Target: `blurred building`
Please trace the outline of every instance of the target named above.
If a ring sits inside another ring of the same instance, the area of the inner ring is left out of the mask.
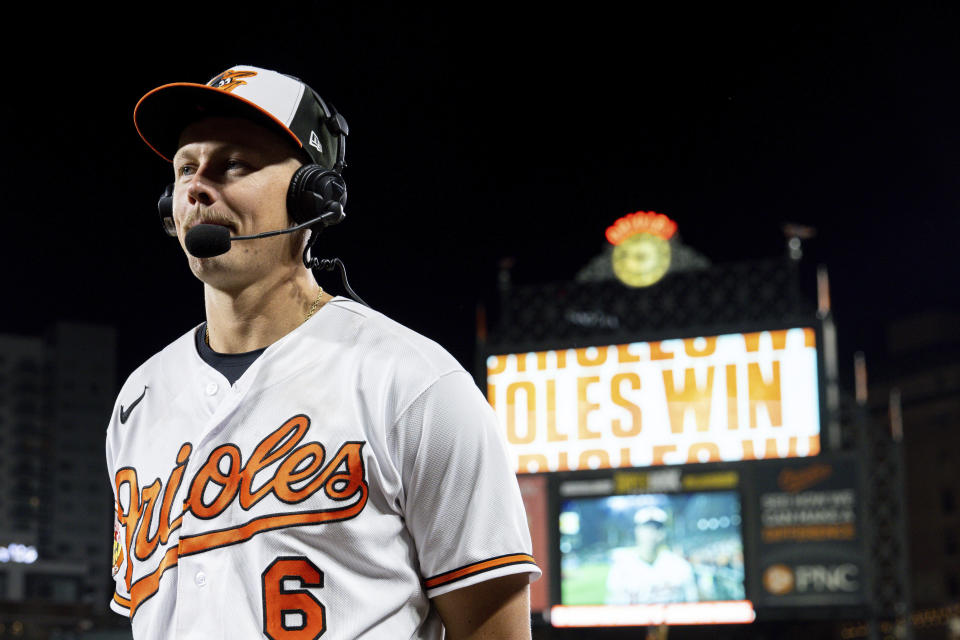
[[[907,509],[911,571],[915,604],[922,608],[939,607],[960,602],[960,466],[956,461],[960,446],[960,313],[929,311],[903,318],[889,325],[886,334],[886,356],[877,367],[871,366],[870,404],[875,424],[890,425],[894,431],[901,430],[905,461]]]
[[[80,618],[105,614],[109,597],[112,544],[112,495],[104,461],[104,434],[114,400],[116,384],[115,361],[115,330],[107,327],[60,323],[43,338],[0,335],[0,628],[21,637],[39,637],[40,630],[74,626]]]
[[[899,584],[910,604],[909,610],[888,609],[886,632],[881,625],[880,634],[901,633],[903,625],[909,626],[904,636],[920,640],[950,638],[960,614],[960,467],[954,458],[960,439],[960,357],[960,313],[947,311],[922,311],[899,318],[885,327],[885,344],[867,355],[870,377],[868,384],[863,357],[859,356],[855,403],[864,409],[859,418],[851,417],[851,425],[859,422],[876,471],[871,479],[877,497],[872,509],[876,536],[881,538],[894,529],[902,531],[903,548],[879,545],[874,556],[874,573],[884,573],[885,567],[900,564],[904,577]],[[904,507],[896,522],[882,516],[888,500],[896,501],[896,494],[902,495]],[[868,637],[852,627],[844,630],[845,638]],[[893,466],[877,460],[885,457],[901,461]],[[903,479],[893,482],[887,477],[886,470]]]

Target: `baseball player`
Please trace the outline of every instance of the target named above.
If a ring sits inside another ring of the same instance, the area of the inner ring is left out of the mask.
[[[686,559],[670,550],[666,544],[666,527],[670,518],[666,511],[656,505],[640,508],[634,515],[636,547],[615,549],[611,555],[611,569],[607,578],[606,604],[648,604],[699,601],[699,594],[692,566]]]
[[[528,584],[538,576],[517,483],[510,469],[493,413],[469,376],[443,348],[360,303],[323,292],[307,267],[312,234],[308,229],[262,237],[307,218],[342,217],[345,120],[299,79],[257,67],[239,66],[205,84],[166,84],[145,95],[135,108],[134,121],[143,141],[174,166],[174,182],[160,201],[164,226],[184,246],[191,270],[204,284],[206,319],[139,367],[122,386],[106,435],[106,456],[116,501],[113,611],[129,617],[136,638],[268,638],[279,640],[382,638],[530,638]]]

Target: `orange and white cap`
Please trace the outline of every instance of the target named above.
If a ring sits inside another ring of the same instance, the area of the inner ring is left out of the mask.
[[[162,85],[143,96],[134,109],[134,123],[140,136],[147,145],[167,161],[171,161],[179,145],[180,135],[189,124],[205,117],[222,116],[246,118],[285,135],[315,163],[331,169],[342,158],[341,141],[346,133],[346,122],[326,105],[315,91],[297,78],[269,70],[251,66],[235,66],[212,78],[207,84],[177,83]]]
[[[665,510],[657,506],[647,506],[638,510],[634,516],[634,521],[636,525],[651,524],[655,524],[664,525],[668,519],[668,515]]]

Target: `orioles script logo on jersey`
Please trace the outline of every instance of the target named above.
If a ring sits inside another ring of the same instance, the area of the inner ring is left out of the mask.
[[[231,92],[239,86],[248,84],[240,78],[252,77],[258,74],[253,71],[231,70],[219,75],[210,81],[207,85],[227,92]]]
[[[240,448],[230,442],[214,448],[188,485],[182,512],[171,519],[175,496],[180,489],[192,449],[190,442],[182,445],[166,483],[157,478],[141,489],[135,468],[125,466],[115,473],[117,521],[123,528],[127,562],[124,578],[130,597],[131,618],[142,600],[156,592],[162,572],[177,564],[178,558],[245,541],[262,532],[289,527],[330,523],[353,518],[363,510],[369,494],[362,454],[363,442],[345,442],[327,462],[325,447],[316,441],[300,445],[310,425],[310,419],[304,415],[296,415],[285,422],[256,446],[245,462]],[[245,512],[269,496],[284,504],[282,512],[253,518],[244,522],[211,522],[210,531],[180,536],[178,544],[167,550],[155,571],[132,584],[133,563],[147,561],[181,526],[187,512],[201,520],[215,520],[236,502]],[[297,510],[296,506],[321,490],[333,507],[324,509]]]

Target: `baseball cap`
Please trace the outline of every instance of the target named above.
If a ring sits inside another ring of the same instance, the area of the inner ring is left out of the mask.
[[[664,525],[667,521],[668,517],[666,511],[656,506],[648,506],[640,509],[635,513],[634,520],[635,524],[639,525],[646,524],[653,524]]]
[[[331,169],[340,158],[338,129],[347,134],[346,123],[340,115],[330,111],[317,93],[299,79],[274,71],[251,66],[237,65],[219,74],[205,84],[191,83],[175,83],[162,85],[143,96],[134,109],[134,124],[140,136],[152,150],[169,162],[178,150],[180,133],[190,124],[205,117],[215,116],[242,117],[285,135],[315,163]]]

